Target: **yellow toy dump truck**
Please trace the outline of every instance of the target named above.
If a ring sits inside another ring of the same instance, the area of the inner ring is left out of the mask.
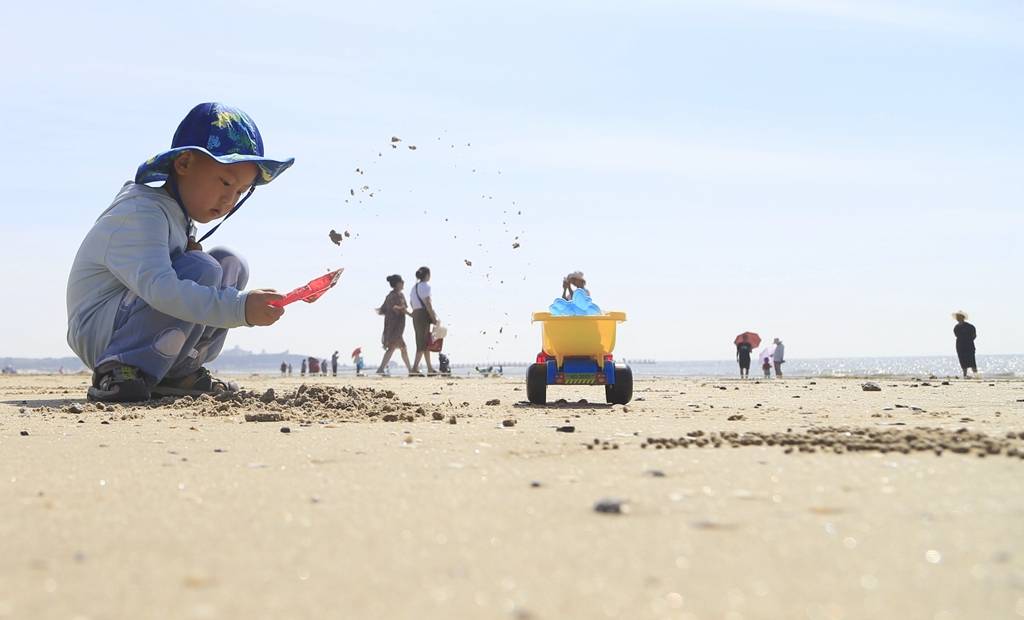
[[[612,353],[615,345],[617,324],[626,320],[625,312],[610,312],[598,315],[582,316],[554,316],[548,312],[533,313],[533,322],[540,322],[542,326],[542,350],[527,372],[527,388],[528,400],[535,404],[546,404],[547,385],[604,385],[606,401],[612,404],[628,404],[632,398],[633,384],[632,370],[626,365],[615,363]]]

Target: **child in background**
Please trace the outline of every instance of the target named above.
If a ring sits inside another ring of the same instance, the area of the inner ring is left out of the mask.
[[[766,357],[761,361],[763,361],[762,365],[762,369],[764,373],[764,378],[771,378],[772,358],[770,357]]]
[[[566,276],[563,280],[563,285],[562,298],[568,301],[572,301],[574,292],[573,287],[580,289],[589,296],[589,291],[586,287],[586,282],[584,275],[581,271],[574,271]]]
[[[283,297],[270,289],[243,291],[249,275],[245,259],[221,247],[205,252],[195,240],[195,222],[204,224],[231,216],[251,196],[256,186],[271,182],[295,161],[265,158],[262,138],[253,120],[241,110],[217,103],[204,103],[193,108],[177,127],[170,149],[144,162],[88,232],[74,260],[67,288],[68,344],[94,375],[87,397],[100,401],[143,401],[155,396],[213,394],[229,389],[223,382],[214,380],[203,364],[215,359],[223,347],[228,329],[241,326],[271,326],[284,312],[270,303]],[[145,184],[163,181],[159,188]],[[216,225],[201,241],[218,229]]]

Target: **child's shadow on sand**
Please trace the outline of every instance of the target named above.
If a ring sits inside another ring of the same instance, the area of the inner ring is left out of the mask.
[[[18,407],[44,407],[59,408],[67,405],[76,404],[86,404],[89,402],[85,397],[79,398],[65,398],[43,399],[28,399],[0,401],[0,404],[10,405]]]

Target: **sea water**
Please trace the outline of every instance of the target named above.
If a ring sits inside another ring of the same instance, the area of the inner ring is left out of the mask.
[[[783,367],[784,377],[898,377],[919,378],[960,376],[961,372],[956,356],[901,356],[903,357],[821,358],[810,359],[788,358]],[[635,377],[739,377],[738,363],[732,359],[718,360],[635,362],[617,356],[618,361],[630,364]],[[977,355],[980,376],[984,378],[1024,378],[1024,354],[1007,354],[1003,355]],[[507,366],[503,368],[505,375],[514,376],[525,375],[525,366]],[[751,367],[750,379],[764,379],[760,367]],[[465,374],[465,370],[456,366],[456,374]],[[470,375],[477,375],[470,367]]]

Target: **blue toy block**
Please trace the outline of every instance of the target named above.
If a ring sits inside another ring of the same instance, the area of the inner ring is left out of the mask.
[[[563,372],[567,374],[593,374],[598,372],[598,366],[594,361],[588,358],[573,358],[572,357],[564,359]]]

